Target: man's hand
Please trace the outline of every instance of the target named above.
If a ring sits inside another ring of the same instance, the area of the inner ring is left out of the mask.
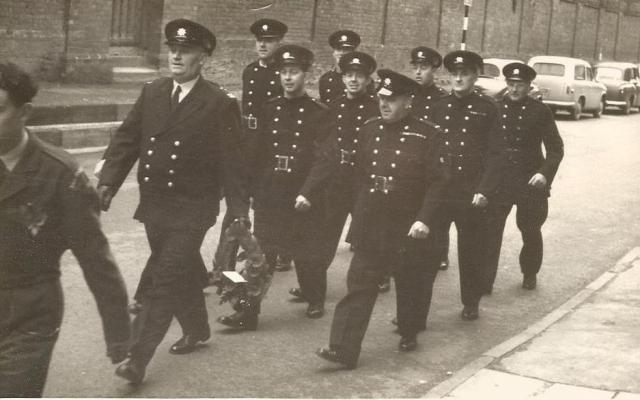
[[[540,173],[536,173],[529,181],[528,184],[533,187],[537,189],[544,189],[547,185],[547,181],[545,176]]]
[[[430,231],[429,227],[422,222],[420,221],[415,221],[411,227],[408,233],[408,236],[415,239],[425,239],[429,236]]]
[[[107,355],[110,359],[113,364],[121,363],[127,356],[129,347],[127,342],[120,342],[118,343],[112,343],[107,345]]]
[[[488,200],[484,195],[480,193],[476,193],[473,198],[472,203],[473,207],[479,208],[483,208],[487,206],[488,204]]]
[[[298,195],[296,199],[295,205],[295,209],[298,211],[306,211],[311,207],[311,203],[307,198],[302,195]]]
[[[102,211],[108,211],[110,207],[111,202],[113,198],[113,191],[111,187],[104,185],[100,185],[97,189],[99,199],[100,207]]]

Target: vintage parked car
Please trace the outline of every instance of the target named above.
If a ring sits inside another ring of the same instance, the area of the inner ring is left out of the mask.
[[[590,112],[596,118],[600,117],[606,105],[606,87],[595,80],[591,66],[587,61],[575,58],[552,56],[534,56],[527,63],[537,71],[537,76],[534,82],[537,84],[542,95],[542,101],[550,107],[554,112],[558,110],[565,110],[569,112],[574,120],[578,120],[583,112]]]
[[[521,60],[511,59],[487,58],[483,60],[483,70],[478,79],[475,85],[478,92],[492,97],[497,100],[500,100],[505,93],[507,88],[506,80],[502,72],[503,67],[514,62],[522,62]],[[540,94],[537,85],[533,84],[529,95],[540,100]]]
[[[606,98],[606,105],[618,107],[626,114],[630,113],[632,107],[640,107],[640,78],[637,64],[618,62],[601,62],[595,67],[597,80],[605,85],[607,89]]]

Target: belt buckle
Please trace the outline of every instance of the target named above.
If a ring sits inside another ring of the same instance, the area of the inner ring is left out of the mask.
[[[289,161],[290,157],[288,156],[283,156],[277,155],[275,156],[277,163],[275,169],[277,171],[282,171],[291,172],[291,170],[289,167]]]
[[[379,191],[386,193],[388,193],[389,190],[388,185],[388,178],[384,176],[375,176],[374,179],[374,190]]]
[[[253,116],[248,116],[247,119],[247,124],[249,129],[253,130],[257,129],[257,118]]]
[[[351,165],[352,163],[352,161],[351,161],[353,153],[350,151],[342,149],[340,149],[341,157],[340,163],[342,164]]]

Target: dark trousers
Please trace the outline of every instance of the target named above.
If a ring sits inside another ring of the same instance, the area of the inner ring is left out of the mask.
[[[462,303],[466,306],[478,306],[483,292],[482,280],[484,268],[485,242],[484,231],[486,223],[486,210],[473,208],[470,199],[455,198],[451,202],[443,203],[440,213],[441,218],[436,229],[443,230],[453,222],[456,227],[458,239],[458,260]]]
[[[425,240],[407,239],[408,245],[400,251],[377,251],[373,249],[366,250],[356,247],[347,276],[347,295],[336,305],[330,335],[330,347],[341,352],[347,361],[357,361],[361,350],[361,345],[365,335],[378,294],[378,285],[388,273],[388,265],[395,265],[393,275],[396,282],[398,328],[402,336],[414,336],[420,329],[420,308],[423,301],[422,295],[424,285],[432,286],[437,273],[437,265],[427,250],[429,246]]]
[[[325,300],[327,284],[322,242],[323,238],[322,225],[323,209],[319,206],[313,206],[309,211],[299,212],[292,209],[262,208],[255,210],[254,217],[254,233],[264,251],[271,273],[273,273],[278,253],[283,248],[293,256],[298,282],[304,297],[310,304],[323,304]]]
[[[323,241],[325,248],[325,261],[327,270],[331,264],[336,254],[347,218],[351,212],[354,202],[353,188],[342,185],[337,185],[330,188],[326,194],[326,213],[324,230],[327,237]]]
[[[440,262],[448,260],[450,239],[450,227],[451,223],[446,224],[433,230],[433,235],[434,243],[436,250],[437,257]]]
[[[525,195],[518,196],[499,197],[491,203],[488,209],[488,216],[486,230],[486,250],[485,283],[488,288],[492,288],[496,278],[500,255],[504,229],[506,220],[513,206],[516,205],[516,220],[517,226],[521,233],[523,244],[519,258],[521,270],[524,275],[534,275],[538,273],[541,267],[543,255],[543,241],[541,229],[548,215],[548,197]]]
[[[206,269],[200,253],[200,248],[207,229],[183,230],[174,230],[149,224],[144,224],[152,254],[147,264],[150,286],[141,297],[142,309],[134,320],[134,338],[131,350],[132,360],[143,366],[147,365],[169,328],[172,318],[176,317],[183,329],[183,333],[205,336],[210,333],[203,291],[207,278]]]
[[[221,231],[220,236],[218,242],[218,248],[223,242],[223,235],[226,230],[233,222],[237,218],[230,212],[229,207],[224,216],[221,226]],[[230,271],[235,270],[236,260],[236,256],[238,251],[239,245],[238,243],[232,243],[233,249],[231,257],[228,265],[224,266],[224,270],[228,270]]]
[[[46,380],[53,349],[57,340],[63,314],[63,293],[58,279],[23,288],[7,289],[0,289],[0,397],[41,397]]]

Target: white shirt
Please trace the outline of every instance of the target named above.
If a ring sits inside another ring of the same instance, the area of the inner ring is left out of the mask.
[[[193,88],[200,77],[201,76],[197,76],[196,78],[190,81],[183,83],[179,83],[174,80],[173,83],[172,97],[175,92],[176,89],[179,85],[181,88],[181,92],[179,96],[179,102],[181,102],[189,93]]]
[[[23,154],[27,146],[28,140],[28,135],[26,131],[27,130],[23,130],[21,139],[19,144],[8,152],[4,154],[0,155],[0,159],[5,165],[9,172],[13,170],[22,157]]]

